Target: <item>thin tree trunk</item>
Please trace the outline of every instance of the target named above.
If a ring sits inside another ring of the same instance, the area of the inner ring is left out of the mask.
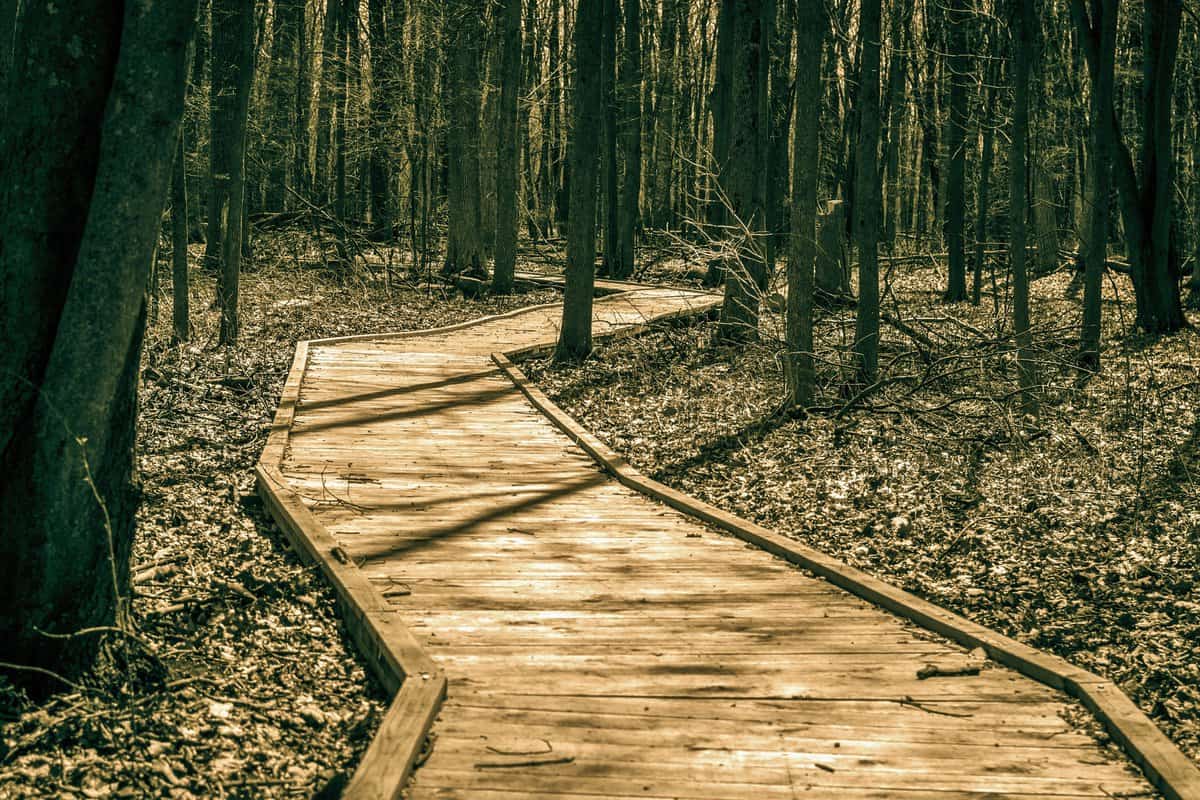
[[[1072,9],[1081,36],[1086,38],[1096,57],[1093,63],[1089,116],[1089,147],[1087,185],[1085,199],[1087,228],[1084,276],[1083,318],[1077,362],[1082,369],[1095,372],[1100,369],[1101,305],[1102,283],[1107,255],[1111,159],[1112,151],[1110,116],[1113,95],[1118,8],[1118,0],[1103,0],[1099,7],[1101,17],[1089,19],[1082,0],[1072,0]]]
[[[619,0],[605,0],[605,8],[601,50],[602,64],[601,71],[603,83],[602,90],[603,113],[602,118],[601,180],[604,198],[603,212],[604,228],[604,240],[602,275],[611,276],[619,257],[616,251],[618,247],[618,189],[617,136],[616,49],[616,26],[619,13]]]
[[[245,152],[246,128],[253,71],[255,21],[254,0],[213,0],[214,33],[213,38],[214,129],[211,144],[214,172],[218,171],[224,182],[224,207],[220,215],[223,232],[220,242],[221,265],[217,295],[221,312],[218,342],[223,345],[236,343],[239,327],[239,289],[245,193]]]
[[[512,292],[516,259],[519,156],[517,146],[518,128],[518,95],[521,79],[521,0],[502,0],[497,16],[502,51],[496,161],[496,223],[494,266],[492,290],[496,295]]]
[[[446,259],[442,271],[444,275],[465,274],[472,278],[487,279],[483,253],[480,199],[480,48],[482,22],[477,5],[467,0],[455,0],[446,4],[446,39],[450,64],[446,88],[446,106],[449,122],[447,141],[449,168],[447,199],[449,210]]]
[[[725,290],[717,333],[718,340],[730,342],[755,340],[758,335],[759,307],[766,280],[762,237],[764,223],[762,167],[767,145],[767,134],[762,106],[766,89],[764,59],[769,58],[767,8],[774,9],[770,0],[722,0],[727,6],[728,27],[723,31],[733,38],[725,52],[730,56],[730,66],[717,72],[728,81],[729,151],[720,173],[721,190],[728,202],[733,232],[735,251],[726,266]]]
[[[1029,313],[1029,289],[1027,263],[1027,219],[1029,207],[1027,183],[1030,71],[1035,21],[1033,7],[1034,0],[1015,0],[1017,4],[1013,20],[1013,79],[1014,105],[1009,163],[1010,185],[1010,243],[1009,250],[1013,281],[1013,311],[1014,333],[1017,345],[1018,383],[1023,407],[1028,411],[1036,407],[1034,392],[1036,380],[1032,356]]]
[[[881,0],[863,0],[860,21],[862,48],[858,96],[859,124],[856,158],[856,188],[853,209],[855,237],[859,258],[858,302],[855,349],[858,356],[858,380],[867,385],[874,383],[878,370],[879,306],[878,244],[879,234],[879,182],[877,162],[879,139],[880,112],[879,108]]]
[[[990,187],[994,153],[995,128],[994,107],[996,100],[996,91],[993,85],[996,80],[996,70],[987,70],[989,84],[984,94],[981,125],[983,129],[977,198],[976,229],[976,238],[973,261],[972,304],[979,306],[981,299],[983,276],[990,210]]]
[[[183,126],[180,126],[172,176],[172,216],[173,340],[176,344],[190,340],[188,264],[188,218],[186,180],[186,150]]]
[[[802,2],[798,5],[796,63],[795,107],[809,112],[794,114],[790,246],[787,277],[788,292],[786,312],[785,402],[789,407],[803,409],[812,405],[814,393],[813,320],[816,244],[816,209],[819,178],[819,147],[821,92],[820,60],[828,22],[823,4]]]
[[[950,94],[947,145],[948,164],[945,215],[949,272],[947,288],[943,298],[947,303],[967,300],[965,260],[965,186],[967,106],[968,57],[965,31],[968,23],[966,0],[951,0],[949,12],[950,50],[947,66],[950,72]]]
[[[386,0],[368,0],[368,31],[370,39],[371,79],[369,179],[371,221],[377,233],[390,239],[394,213],[391,196],[391,170],[389,140],[392,113],[391,100],[403,73],[402,48],[392,41],[392,30],[402,37],[404,21],[404,2],[391,4],[400,19],[394,19],[385,13]]]
[[[621,196],[619,200],[618,238],[617,257],[610,270],[613,278],[627,278],[633,274],[635,263],[635,238],[638,218],[641,175],[641,129],[642,125],[641,104],[642,65],[641,60],[640,0],[624,0],[624,45],[620,68],[619,98],[622,110],[618,122],[618,131],[624,170]]]

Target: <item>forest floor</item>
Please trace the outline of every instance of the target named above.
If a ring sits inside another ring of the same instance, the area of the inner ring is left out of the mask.
[[[1064,657],[1117,683],[1194,759],[1200,759],[1200,463],[1200,333],[1193,329],[1158,341],[1128,333],[1133,301],[1126,277],[1106,280],[1104,370],[1081,383],[1072,366],[1081,309],[1065,270],[1040,279],[1033,286],[1034,335],[1042,401],[1036,414],[1024,414],[1014,393],[1016,373],[1010,338],[996,319],[1009,319],[1007,288],[999,286],[999,316],[989,292],[980,306],[941,303],[945,267],[919,261],[895,267],[884,293],[884,309],[897,323],[882,327],[880,384],[862,397],[846,390],[854,310],[823,311],[817,320],[819,408],[805,418],[780,417],[782,316],[766,312],[757,345],[738,348],[714,345],[715,322],[678,325],[602,346],[581,366],[561,367],[540,360],[527,365],[530,376],[583,425],[653,478],[796,539],[1022,641]],[[688,275],[682,265],[659,264],[646,278],[667,281]]]
[[[157,316],[149,328],[143,361],[138,460],[144,497],[133,553],[134,619],[139,638],[154,655],[134,672],[101,665],[82,688],[35,704],[0,679],[0,797],[179,798],[335,796],[376,729],[387,700],[364,667],[338,620],[333,592],[313,568],[301,565],[255,495],[253,469],[265,441],[298,339],[435,327],[557,298],[555,290],[470,301],[435,287],[395,282],[389,291],[376,274],[340,275],[322,268],[308,237],[291,232],[258,238],[252,268],[241,279],[242,332],[237,348],[217,348],[212,279],[196,270],[190,291],[194,336],[190,345],[170,345],[170,261],[159,259],[164,277]],[[191,248],[197,264],[203,246]]]

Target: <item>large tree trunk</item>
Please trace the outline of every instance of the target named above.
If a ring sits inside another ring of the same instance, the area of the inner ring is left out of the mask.
[[[555,359],[576,361],[590,353],[592,344],[591,321],[594,283],[596,187],[602,96],[600,32],[606,8],[606,0],[579,0],[574,35],[575,59],[575,79],[573,97],[573,119],[569,149],[571,184],[566,274],[562,323]]]
[[[967,299],[965,258],[965,176],[966,154],[965,144],[968,115],[967,101],[968,63],[966,32],[968,21],[966,0],[951,0],[949,11],[950,53],[947,64],[950,74],[950,91],[947,148],[948,162],[945,213],[945,232],[949,270],[947,288],[943,298],[947,302],[959,302]]]
[[[1126,246],[1137,307],[1136,324],[1148,333],[1169,333],[1185,326],[1179,290],[1180,267],[1178,254],[1172,245],[1174,168],[1171,140],[1171,105],[1182,10],[1181,0],[1144,0],[1141,106],[1142,138],[1139,169],[1123,137],[1113,103],[1104,113],[1109,123],[1109,150],[1120,206]],[[1084,5],[1075,0],[1072,9],[1094,84],[1101,56]]]
[[[858,380],[869,385],[876,380],[878,368],[879,306],[878,248],[879,230],[879,180],[877,162],[880,120],[879,104],[881,0],[863,0],[860,21],[862,48],[858,99],[859,125],[856,158],[855,201],[852,208],[855,236],[859,259],[858,301],[855,348],[858,358]]]
[[[609,270],[614,278],[627,278],[633,274],[635,263],[635,236],[637,225],[641,176],[641,91],[642,75],[640,19],[640,0],[624,0],[624,45],[620,68],[619,100],[621,107],[618,128],[624,171],[621,196],[619,201],[618,242],[615,261]]]
[[[497,14],[502,52],[501,63],[501,83],[498,113],[496,190],[496,231],[495,235],[493,293],[502,294],[512,291],[515,270],[518,229],[517,209],[518,203],[518,175],[520,162],[518,152],[518,96],[521,80],[521,0],[503,0]]]
[[[717,334],[722,341],[749,341],[757,338],[760,299],[766,288],[766,275],[763,257],[763,172],[767,144],[764,115],[761,107],[765,99],[765,59],[769,57],[768,48],[769,23],[766,16],[774,6],[770,0],[722,0],[726,5],[727,25],[721,32],[733,37],[725,51],[731,60],[728,69],[718,68],[718,76],[729,81],[727,106],[723,109],[728,115],[728,154],[719,174],[721,190],[729,205],[735,252],[726,265],[725,290]]]
[[[790,407],[802,409],[812,405],[814,392],[813,321],[816,244],[816,210],[819,175],[819,147],[821,92],[821,53],[828,24],[823,4],[802,2],[798,7],[797,27],[795,107],[807,112],[794,114],[790,247],[787,270],[788,293],[786,310],[785,403]]]
[[[446,107],[449,123],[447,138],[449,166],[447,197],[449,216],[446,260],[442,271],[444,275],[466,274],[471,277],[486,279],[487,273],[483,252],[480,199],[480,41],[482,37],[482,21],[479,7],[468,0],[455,0],[446,4],[445,13],[447,56],[449,62],[446,90]]]
[[[245,142],[250,93],[254,69],[254,43],[255,25],[254,0],[213,0],[212,120],[213,124],[211,143],[213,183],[223,186],[217,199],[219,204],[208,209],[212,229],[212,215],[216,214],[219,228],[222,232],[219,251],[221,260],[216,297],[221,310],[219,344],[236,343],[239,329],[239,288],[243,238],[245,187]]]
[[[1179,285],[1181,270],[1173,229],[1176,224],[1174,212],[1174,161],[1171,124],[1174,80],[1182,13],[1182,0],[1144,0],[1142,107],[1143,131],[1140,156],[1142,231],[1135,239],[1140,243],[1138,256],[1129,258],[1136,297],[1138,325],[1148,333],[1170,333],[1187,325],[1182,310]]]
[[[138,492],[133,488],[135,415],[148,271],[171,175],[196,12],[195,2],[120,5],[92,0],[64,0],[56,3],[27,3],[18,22],[13,82],[24,90],[10,99],[0,137],[0,270],[4,277],[0,297],[5,346],[0,351],[0,507],[6,534],[0,538],[0,559],[10,567],[0,587],[0,661],[50,670],[71,677],[91,662],[98,637],[48,638],[40,632],[63,634],[123,622],[128,601],[128,563]],[[46,686],[40,674],[24,673],[18,677]],[[32,158],[29,142],[39,144]]]
[[[1030,72],[1035,21],[1033,9],[1034,0],[1015,0],[1016,6],[1013,18],[1013,54],[1012,63],[1014,104],[1009,162],[1010,186],[1010,256],[1013,284],[1013,312],[1014,334],[1017,344],[1018,380],[1023,406],[1030,410],[1035,404],[1034,389],[1036,382],[1029,327],[1029,290],[1027,260],[1027,219],[1029,207],[1027,184]]]

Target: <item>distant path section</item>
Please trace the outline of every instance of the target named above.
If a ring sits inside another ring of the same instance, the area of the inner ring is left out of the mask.
[[[723,521],[639,490],[613,456],[579,446],[586,438],[516,383],[521,377],[491,355],[549,346],[556,340],[562,307],[552,304],[442,330],[302,343],[259,471],[260,489],[288,536],[337,586],[350,632],[397,699],[346,793],[353,797],[393,797],[407,780],[406,797],[480,800],[642,798],[709,800],[824,798],[1095,798],[1156,796],[1149,783],[1120,750],[1103,747],[1063,717],[1081,709],[1061,691],[959,646],[796,566],[785,544],[772,555]],[[632,333],[654,320],[712,310],[720,300],[714,294],[648,287],[599,298],[594,305],[596,335]],[[1178,769],[1183,789],[1167,796],[1192,797],[1186,762],[1150,758]]]

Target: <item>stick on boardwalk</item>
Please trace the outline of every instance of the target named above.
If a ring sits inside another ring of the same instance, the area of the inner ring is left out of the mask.
[[[437,798],[712,798],[952,798],[1154,796],[1150,786],[1122,755],[1099,745],[1062,719],[1072,701],[1058,691],[989,661],[977,673],[918,680],[917,671],[931,662],[952,667],[970,664],[968,654],[883,610],[618,483],[527,400],[489,354],[553,343],[560,312],[554,305],[424,335],[366,337],[309,344],[285,443],[273,451],[283,482],[401,620],[404,628],[448,678],[447,698],[434,725],[435,744],[407,790],[413,800]],[[710,295],[650,288],[599,299],[595,309],[598,335],[715,302]]]

